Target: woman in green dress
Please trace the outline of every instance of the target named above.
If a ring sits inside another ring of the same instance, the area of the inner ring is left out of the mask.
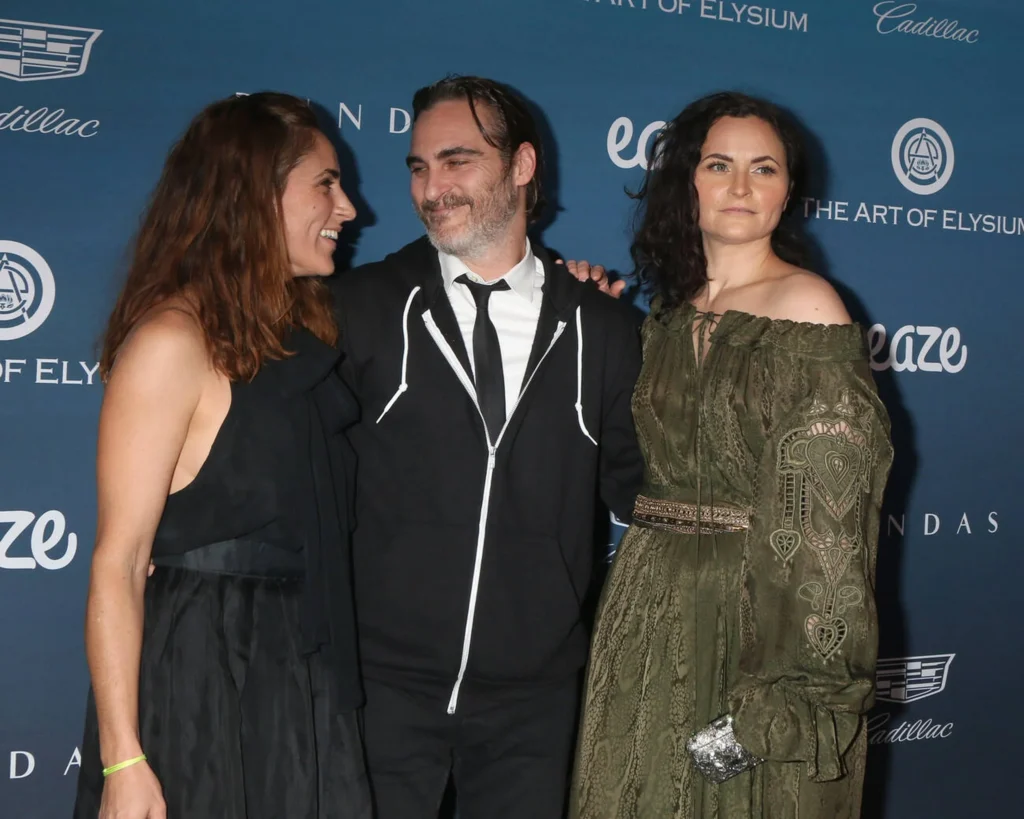
[[[658,135],[653,162],[639,193],[640,223],[632,250],[639,274],[656,292],[644,330],[644,367],[634,395],[634,414],[646,461],[646,482],[604,590],[593,642],[571,805],[572,819],[849,819],[859,817],[867,746],[865,715],[872,705],[878,639],[874,584],[881,502],[892,459],[889,420],[873,383],[864,336],[829,283],[802,267],[798,244],[779,222],[794,199],[801,152],[799,132],[784,113],[769,103],[732,92],[703,98],[688,107]]]

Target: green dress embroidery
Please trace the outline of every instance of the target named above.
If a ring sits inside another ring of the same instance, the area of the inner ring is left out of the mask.
[[[859,819],[867,740],[864,715],[873,705],[878,626],[873,591],[882,495],[892,461],[888,416],[875,390],[861,328],[776,321],[731,310],[717,318],[706,353],[696,354],[692,333],[710,318],[688,305],[659,318],[649,316],[644,327],[644,366],[633,399],[634,414],[647,468],[645,495],[651,498],[740,508],[750,516],[747,531],[687,534],[633,525],[624,536],[603,593],[593,642],[569,815],[579,819]],[[689,736],[726,712],[733,714],[738,741],[766,762],[719,785],[707,782],[693,766],[685,747]]]

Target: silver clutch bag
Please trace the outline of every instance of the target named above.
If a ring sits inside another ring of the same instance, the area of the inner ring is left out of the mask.
[[[735,738],[732,715],[726,715],[717,719],[705,728],[693,735],[686,745],[695,765],[705,778],[715,783],[722,783],[738,774],[751,769],[763,761],[743,748]]]

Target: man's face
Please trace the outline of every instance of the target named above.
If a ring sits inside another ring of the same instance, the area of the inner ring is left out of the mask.
[[[524,186],[533,177],[532,146],[522,145],[508,163],[483,137],[466,100],[452,100],[438,103],[420,115],[413,128],[410,154],[407,161],[411,174],[411,195],[416,210],[434,246],[443,252],[462,258],[480,258],[491,247],[505,240],[514,218],[525,208]],[[492,116],[486,105],[477,104],[476,109],[485,128],[492,130]],[[528,169],[526,182],[520,181]]]

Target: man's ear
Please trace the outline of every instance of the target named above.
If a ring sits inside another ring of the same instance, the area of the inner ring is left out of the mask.
[[[520,187],[524,187],[532,181],[535,175],[537,167],[537,158],[534,146],[524,141],[519,147],[512,158],[512,170],[514,183]]]

